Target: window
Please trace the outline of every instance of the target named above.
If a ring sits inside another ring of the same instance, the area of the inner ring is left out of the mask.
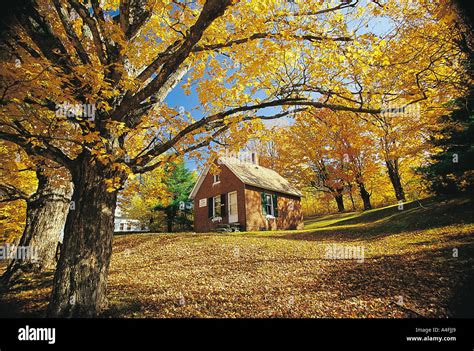
[[[223,194],[208,198],[208,218],[212,219],[218,217],[223,218],[227,216],[226,211],[226,200],[227,194]]]
[[[213,197],[214,204],[213,209],[213,217],[222,217],[221,197],[220,195]]]
[[[215,183],[219,183],[220,181],[220,176],[217,174],[216,173],[213,177],[213,181],[214,185]]]
[[[120,231],[124,231],[124,223],[120,223]]]
[[[261,193],[262,207],[262,211],[264,215],[270,215],[268,216],[278,217],[278,198],[277,194],[270,194],[263,192]]]
[[[270,215],[274,216],[274,209],[273,198],[271,194],[265,194],[265,206],[266,212],[269,216]]]

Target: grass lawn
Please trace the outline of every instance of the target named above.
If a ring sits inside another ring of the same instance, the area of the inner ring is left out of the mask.
[[[474,202],[464,199],[445,201],[428,199],[407,204],[402,212],[395,206],[365,212],[339,214],[307,219],[305,230],[293,231],[211,234],[141,234],[116,236],[109,278],[109,294],[110,306],[103,316],[124,317],[421,317],[474,317]],[[51,274],[33,277],[0,296],[0,316],[43,316],[51,286]],[[341,247],[356,246],[364,249],[364,262],[354,260],[330,259],[325,256],[327,247],[334,244]]]

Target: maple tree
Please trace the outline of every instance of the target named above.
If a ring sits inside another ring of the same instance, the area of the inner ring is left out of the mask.
[[[264,150],[262,164],[267,165],[283,174],[289,179],[295,182],[297,186],[311,192],[321,192],[326,194],[335,201],[339,212],[345,211],[344,195],[348,193],[354,206],[354,201],[352,197],[353,188],[357,186],[365,210],[372,209],[370,199],[372,192],[378,186],[376,174],[380,173],[380,162],[377,162],[377,151],[371,136],[367,131],[363,121],[350,113],[336,113],[329,110],[320,110],[296,114],[294,125],[284,128],[278,127],[265,137],[272,142],[273,148]]]
[[[1,182],[0,185],[0,222],[3,239],[7,242],[13,242],[20,235],[23,230],[25,222],[26,200],[34,190],[36,186],[35,176],[31,169],[26,157],[22,157],[21,153],[21,149],[10,143],[6,143],[2,141],[0,144],[0,153],[1,157],[4,161],[0,169]]]
[[[319,60],[301,61],[300,66],[289,70],[285,91],[298,95],[310,93],[327,95],[326,101],[349,102],[365,106],[380,106],[381,113],[361,114],[355,111],[343,121],[350,126],[349,134],[343,125],[334,122],[334,118],[342,118],[344,114],[332,108],[335,117],[311,109],[308,116],[322,115],[321,123],[312,123],[310,119],[304,118],[291,127],[287,136],[276,134],[277,143],[289,145],[278,146],[283,154],[279,168],[281,172],[293,173],[298,183],[315,186],[316,190],[328,192],[336,200],[339,211],[344,211],[343,193],[347,193],[352,200],[352,182],[358,186],[365,209],[371,209],[370,194],[365,188],[364,179],[369,180],[381,190],[380,179],[375,180],[375,174],[382,171],[379,164],[383,163],[397,201],[406,201],[407,186],[411,194],[420,192],[414,169],[425,162],[427,153],[436,152],[428,141],[433,134],[439,133],[442,127],[439,117],[453,108],[450,100],[465,94],[469,85],[465,83],[466,75],[464,65],[467,55],[457,44],[464,36],[450,2],[421,2],[418,7],[411,3],[392,2],[386,5],[384,11],[401,5],[399,13],[390,18],[393,23],[385,33],[366,33],[358,37],[356,42],[343,43],[336,49],[340,54],[341,64],[335,66],[332,81],[321,80],[325,77],[310,74],[330,67],[328,60],[319,66]],[[363,163],[371,163],[369,177],[363,177]],[[362,150],[356,146],[370,146],[371,150]],[[370,24],[369,19],[361,24]],[[321,129],[325,125],[330,126],[325,130]]]
[[[26,219],[26,223],[13,230],[6,225],[6,233],[14,231],[10,235],[10,241],[14,241],[21,247],[33,247],[35,251],[31,257],[14,257],[2,277],[5,283],[12,284],[20,278],[24,272],[42,271],[54,268],[56,264],[56,254],[61,231],[63,229],[70,203],[72,192],[67,173],[60,167],[45,159],[35,160],[29,157],[19,148],[11,143],[2,143],[2,152],[5,163],[1,170],[2,181],[0,185],[2,209],[6,217],[1,219],[2,223],[9,223],[22,224],[22,220],[18,219],[19,215]],[[18,206],[23,209],[18,212]]]
[[[168,232],[173,232],[173,225],[177,222],[185,219],[181,216],[177,216],[180,209],[180,204],[189,202],[188,198],[196,180],[196,174],[188,170],[185,166],[184,162],[180,160],[178,160],[128,181],[119,196],[119,206],[129,217],[140,220],[143,225],[147,225],[152,231],[161,230],[164,223]]]
[[[377,116],[384,109],[384,97],[391,97],[391,103],[404,105],[422,100],[428,106],[440,104],[457,93],[455,84],[447,85],[441,77],[452,77],[459,66],[448,42],[439,39],[439,18],[433,19],[426,9],[433,5],[423,0],[419,5],[404,1],[386,3],[370,2],[362,6],[356,1],[336,3],[313,1],[290,2],[279,0],[251,1],[214,0],[192,2],[160,0],[83,1],[29,0],[21,4],[21,10],[12,17],[2,41],[2,91],[0,123],[0,138],[15,143],[30,154],[53,161],[69,170],[74,187],[72,199],[74,207],[67,216],[62,254],[57,267],[49,312],[50,316],[94,316],[106,305],[107,274],[112,250],[113,223],[118,193],[130,176],[152,171],[186,153],[196,157],[202,148],[213,146],[213,141],[226,134],[243,141],[258,125],[257,119],[281,118],[292,114],[291,106],[313,111],[322,108]],[[165,98],[182,80],[186,93],[194,90],[199,98],[201,117],[196,119],[190,112],[179,111],[164,103]],[[397,27],[395,34],[384,39],[366,29],[370,18],[392,17]],[[408,62],[402,71],[400,59],[420,50],[426,41],[431,44],[423,53]],[[429,59],[434,49],[444,47],[435,59]],[[258,114],[263,109],[274,110],[272,115]],[[392,81],[402,73],[404,78],[397,85]],[[388,162],[397,158],[388,149]]]
[[[166,186],[164,182],[166,175],[163,168],[159,167],[145,174],[133,178],[129,178],[125,184],[119,195],[118,206],[121,212],[130,218],[139,220],[142,226],[148,226],[150,230],[155,231],[157,222],[164,220],[153,209],[159,201],[165,202],[169,199],[169,194],[166,190]]]

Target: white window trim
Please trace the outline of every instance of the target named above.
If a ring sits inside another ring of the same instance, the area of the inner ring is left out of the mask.
[[[266,200],[265,207],[266,205],[267,215],[275,216],[275,210],[273,200],[273,195],[271,194],[265,194]],[[270,203],[271,213],[268,213],[268,209],[267,206],[269,205],[268,202],[268,198],[270,198]]]
[[[239,216],[238,205],[237,191],[232,191],[227,194],[227,215],[230,223],[231,210],[231,206],[230,197],[231,194],[235,194],[237,199],[237,200],[235,204],[236,208],[236,212],[237,218],[237,220]]]
[[[220,176],[219,174],[215,174],[214,176],[213,174],[213,185],[216,184],[220,183]]]
[[[213,205],[212,203],[213,207],[213,218],[216,218],[217,217],[216,212],[216,203],[215,199],[218,198],[219,198],[219,202],[221,201],[221,197],[220,196],[222,195],[219,195],[212,197]],[[222,205],[220,202],[219,206],[221,207],[221,212],[222,210]],[[222,217],[222,213],[218,216],[221,217]]]

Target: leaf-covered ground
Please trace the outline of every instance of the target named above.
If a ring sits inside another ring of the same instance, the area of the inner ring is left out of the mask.
[[[446,202],[426,200],[407,204],[403,211],[390,207],[363,213],[351,213],[309,219],[304,231],[219,234],[141,234],[116,236],[109,280],[109,294],[110,306],[103,316],[124,317],[414,317],[424,316],[429,317],[474,316],[474,204],[466,199]],[[26,285],[18,285],[1,296],[0,314],[10,316],[40,316],[44,314],[51,285],[51,275],[30,278]],[[332,259],[326,256],[327,247],[356,247],[364,250],[364,260]]]

